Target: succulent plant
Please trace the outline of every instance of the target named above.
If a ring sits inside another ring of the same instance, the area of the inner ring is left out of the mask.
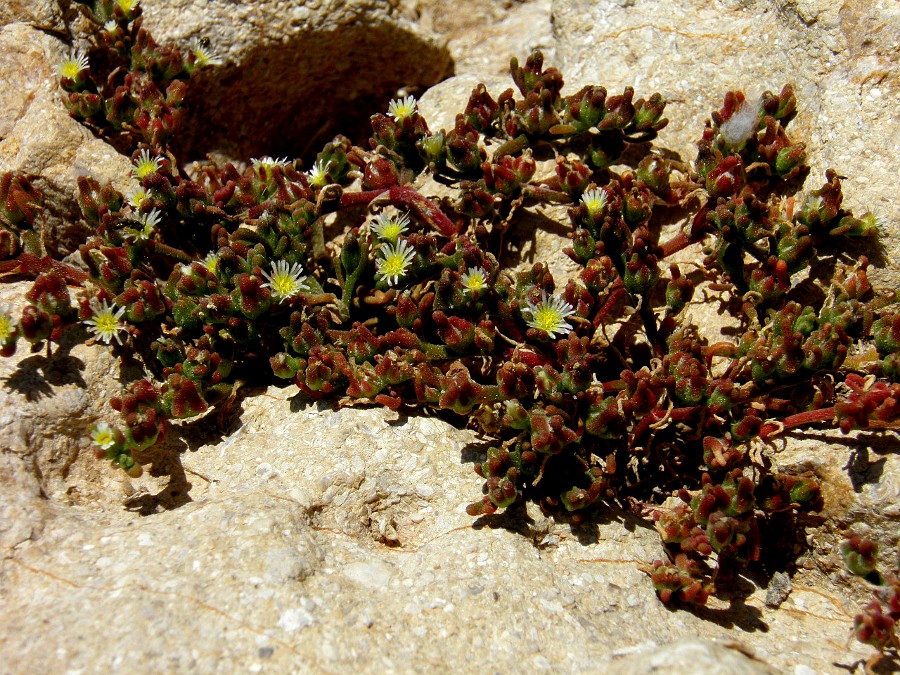
[[[39,214],[40,196],[23,175],[0,178],[0,272],[35,278],[21,318],[0,314],[2,354],[9,356],[20,338],[50,350],[64,331],[80,323],[123,359],[140,352],[148,371],[110,402],[119,419],[97,423],[90,436],[99,454],[135,474],[171,420],[192,417],[230,401],[241,381],[292,381],[310,398],[449,411],[495,440],[475,471],[485,479],[484,494],[467,509],[472,516],[490,515],[526,498],[574,522],[613,503],[652,518],[669,555],[647,570],[665,603],[700,603],[725,590],[730,573],[761,558],[772,518],[821,509],[822,495],[816,476],[777,473],[749,452],[749,444],[793,428],[830,423],[843,430],[896,427],[900,413],[900,325],[896,294],[871,288],[866,258],[837,266],[833,278],[812,277],[816,261],[848,240],[878,235],[877,218],[843,209],[840,177],[833,170],[797,209],[794,199],[809,172],[804,147],[786,132],[799,103],[789,85],[752,103],[730,91],[701,134],[693,166],[675,163],[650,145],[667,124],[660,94],[637,99],[631,87],[612,95],[597,85],[563,96],[563,76],[537,52],[509,67],[515,86],[495,98],[480,84],[450,130],[432,131],[411,96],[393,100],[385,114],[373,114],[368,149],[337,135],[301,172],[299,162],[267,157],[243,163],[204,163],[188,173],[173,152],[170,140],[190,118],[187,106],[192,74],[217,62],[202,44],[187,52],[156,43],[142,26],[138,4],[95,2],[101,45],[59,68],[69,113],[131,154],[133,188],[125,195],[88,177],[79,180],[78,202],[93,233],[79,249],[78,266],[41,255],[39,240],[29,234]],[[580,270],[572,279],[555,279],[544,263],[508,268],[508,236],[523,211],[542,203],[568,206],[569,256]],[[741,329],[737,340],[710,343],[683,315],[699,277],[670,258],[695,244],[704,249],[706,275],[732,302]],[[859,618],[857,635],[881,649],[889,643],[891,611]],[[818,310],[795,298],[795,275],[804,275],[823,297]],[[661,241],[659,222],[687,209],[691,215],[679,234]],[[865,547],[851,539],[846,552],[854,570],[870,569]],[[335,212],[347,227],[326,246],[324,220]],[[455,189],[455,198],[434,198],[427,188],[429,176]],[[871,343],[871,360],[847,356]]]

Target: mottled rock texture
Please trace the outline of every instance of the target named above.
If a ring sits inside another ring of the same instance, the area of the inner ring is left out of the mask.
[[[363,0],[321,2],[317,0],[287,2],[268,0],[236,4],[227,0],[168,0],[145,4],[145,24],[159,40],[185,45],[193,38],[208,38],[226,66],[199,80],[192,96],[194,125],[178,139],[181,155],[187,159],[211,153],[244,160],[265,155],[293,157],[316,151],[342,129],[365,123],[376,106],[383,106],[401,85],[416,90],[434,84],[453,70],[449,53],[435,35],[408,21],[391,2]]]
[[[69,50],[57,36],[21,21],[0,26],[0,173],[9,171],[34,176],[33,185],[45,195],[45,209],[40,223],[41,237],[49,253],[59,256],[75,250],[88,232],[82,221],[75,197],[78,176],[91,175],[102,181],[111,180],[121,190],[128,185],[129,160],[70,117],[61,103],[55,66],[68,56]]]

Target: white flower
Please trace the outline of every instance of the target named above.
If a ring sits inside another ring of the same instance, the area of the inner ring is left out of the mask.
[[[57,66],[57,71],[60,76],[64,78],[73,79],[77,78],[81,72],[87,70],[89,66],[87,57],[82,53],[77,53]]]
[[[116,444],[116,437],[115,430],[107,422],[100,422],[92,428],[90,434],[93,441],[101,450],[108,450]]]
[[[115,33],[118,29],[118,24],[116,20],[110,19],[103,24],[103,30],[110,34]]]
[[[217,274],[218,266],[220,259],[218,255],[214,253],[209,253],[201,263],[207,270],[213,274]]]
[[[605,191],[600,189],[591,189],[583,193],[581,201],[588,211],[591,217],[595,218],[601,215],[607,204],[607,196]]]
[[[263,276],[269,281],[261,285],[271,289],[273,296],[282,301],[299,293],[303,290],[306,277],[302,273],[302,267],[297,262],[290,266],[287,261],[281,260],[272,263],[272,273],[263,272]]]
[[[427,158],[438,159],[443,150],[445,139],[444,134],[440,132],[426,137],[422,141],[422,148]]]
[[[410,220],[407,214],[399,214],[391,216],[383,212],[377,215],[376,222],[370,227],[382,241],[395,242],[401,234],[405,232],[410,222]]]
[[[196,65],[201,67],[208,66],[219,66],[223,64],[223,60],[218,55],[209,45],[208,40],[193,38],[189,44],[189,48],[194,57]]]
[[[254,168],[265,168],[263,169],[271,170],[278,166],[284,167],[283,166],[287,165],[288,161],[287,157],[281,158],[273,158],[269,156],[265,156],[259,159],[255,158],[251,159],[251,163]]]
[[[395,99],[390,101],[388,109],[388,114],[398,122],[413,115],[417,109],[417,102],[413,96],[409,95],[403,98]]]
[[[131,15],[139,4],[141,0],[115,0],[115,3],[121,10],[126,17],[127,18],[131,18]]]
[[[405,276],[415,255],[415,251],[405,241],[401,240],[393,245],[384,245],[381,250],[382,257],[376,258],[376,280],[385,279],[389,285],[395,285],[401,277]]]
[[[529,326],[543,331],[549,334],[552,339],[558,334],[569,334],[573,328],[566,322],[566,318],[574,314],[574,308],[561,297],[554,295],[548,296],[543,290],[541,300],[537,305],[527,301],[528,306],[522,310],[531,316],[526,321]]]
[[[162,160],[158,157],[151,157],[148,150],[144,148],[133,163],[132,175],[137,179],[140,180],[149,175],[156,173],[162,167]]]
[[[141,213],[131,216],[131,220],[136,222],[141,226],[138,228],[124,228],[125,232],[139,241],[144,241],[150,239],[153,235],[160,221],[161,216],[159,210],[153,209],[147,213]]]
[[[126,201],[133,209],[140,209],[140,208],[144,201],[150,197],[150,193],[139,184],[134,184],[126,194]]]
[[[328,177],[325,164],[323,160],[317,160],[314,164],[310,171],[306,172],[310,184],[314,186],[322,187],[328,184]]]
[[[469,293],[474,295],[484,291],[487,287],[487,274],[483,268],[478,267],[468,271],[461,276],[461,282],[465,293]]]
[[[98,339],[109,344],[114,338],[119,344],[123,344],[118,332],[125,330],[125,324],[120,320],[125,311],[124,306],[114,312],[115,304],[109,306],[105,300],[101,303],[97,303],[96,299],[92,299],[90,304],[93,311],[93,316],[85,321],[90,331],[96,335]]]
[[[863,214],[860,218],[862,226],[858,230],[858,234],[864,236],[879,236],[883,237],[887,236],[888,230],[888,221],[884,216],[870,211]]]
[[[5,307],[0,309],[0,344],[6,341],[16,332],[16,324],[13,320],[7,309]]]
[[[820,209],[823,203],[823,199],[821,195],[817,196],[808,195],[806,198],[802,208],[805,210],[816,210]]]

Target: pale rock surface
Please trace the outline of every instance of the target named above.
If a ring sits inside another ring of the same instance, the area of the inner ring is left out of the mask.
[[[148,473],[132,480],[94,460],[85,434],[92,424],[113,414],[105,403],[126,377],[104,347],[73,344],[48,359],[24,350],[0,363],[0,544],[5,552],[0,567],[0,656],[10,673],[131,670],[141,671],[362,672],[460,671],[643,672],[859,672],[872,650],[848,640],[852,616],[867,597],[863,583],[840,572],[836,530],[861,519],[890,551],[899,535],[897,441],[823,434],[792,435],[769,451],[776,465],[810,468],[827,481],[825,523],[809,536],[813,549],[778,610],[766,606],[766,588],[756,588],[744,602],[717,602],[693,612],[665,610],[639,567],[662,555],[658,535],[629,515],[610,510],[580,528],[545,518],[533,507],[475,524],[463,508],[481,494],[472,463],[481,459],[487,443],[441,417],[400,417],[384,409],[330,409],[302,398],[292,386],[247,393],[219,430],[213,415],[174,427]],[[817,187],[826,165],[867,179],[844,184],[850,206],[879,205],[897,223],[893,183],[879,173],[878,148],[897,146],[896,125],[876,124],[867,96],[879,88],[883,101],[896,101],[897,66],[885,61],[889,36],[864,43],[846,32],[848,17],[883,36],[899,29],[886,4],[874,3],[868,15],[858,4],[777,3],[718,3],[717,14],[690,3],[555,3],[552,7],[559,65],[574,88],[580,78],[616,89],[634,83],[640,96],[660,89],[674,101],[660,143],[691,159],[702,122],[729,86],[778,88],[789,74],[822,88],[798,92],[802,106],[813,105],[792,124],[815,152],[810,187]],[[477,76],[428,93],[421,104],[434,129],[453,123],[434,124],[429,101],[446,95],[435,111],[461,110]],[[739,64],[769,62],[765,47],[792,36],[795,67],[767,75]],[[717,46],[687,62],[686,27],[666,17],[683,10]],[[20,306],[27,284],[0,286],[0,304]],[[518,44],[541,44],[548,19],[542,19]],[[599,46],[631,52],[613,56],[591,65]],[[846,88],[849,100],[820,114]],[[813,60],[817,54],[838,64],[832,71]],[[851,125],[859,108],[869,126]],[[496,94],[511,84],[503,79],[489,89]],[[881,68],[883,76],[852,80]]]
[[[413,2],[419,23],[432,29],[447,39],[447,47],[453,58],[457,75],[473,73],[483,77],[508,75],[510,56],[526,55],[534,49],[542,49],[550,57],[554,49],[550,9],[552,0],[460,0],[450,5],[440,0],[422,0]]]
[[[46,455],[38,468],[17,445],[5,453],[6,471],[20,484],[0,494],[2,522],[16,524],[2,533],[7,553],[1,567],[7,618],[0,625],[1,644],[14,645],[13,672],[83,668],[107,671],[127,664],[142,671],[264,669],[324,672],[409,672],[453,665],[456,670],[592,672],[621,663],[621,672],[651,672],[646,663],[686,664],[685,656],[653,655],[657,645],[696,637],[735,646],[776,667],[849,665],[866,655],[862,648],[841,649],[850,619],[846,600],[798,585],[778,612],[765,607],[763,589],[730,610],[723,602],[695,612],[670,612],[659,603],[639,565],[661,555],[658,535],[629,516],[612,510],[577,528],[545,519],[534,507],[474,527],[463,506],[478,495],[479,480],[470,469],[485,445],[472,435],[434,417],[400,418],[379,408],[330,410],[301,398],[294,387],[272,388],[246,399],[224,438],[207,424],[193,423],[174,431],[165,446],[178,453],[162,475],[130,480],[89,459],[88,443],[71,430],[59,445],[80,455],[65,471]],[[42,410],[41,430],[89,424],[105,395],[104,359],[85,346],[71,352],[84,365],[57,365],[80,370],[90,396],[70,385],[55,386]],[[722,661],[739,673],[766,672],[758,663],[705,641],[691,646],[688,654],[700,662]],[[4,410],[28,405],[4,388]],[[13,371],[16,359],[0,363],[3,378]],[[52,430],[30,442],[51,444]]]
[[[121,191],[127,188],[130,163],[111,146],[93,135],[89,130],[68,115],[62,103],[55,69],[69,54],[68,48],[57,38],[38,28],[19,22],[0,26],[0,174],[9,171],[34,177],[31,184],[44,195],[44,209],[38,223],[43,243],[50,254],[61,256],[76,250],[88,232],[75,198],[78,176],[92,176],[104,184],[108,179]]]
[[[348,126],[364,124],[374,110],[386,111],[388,101],[402,86],[414,90],[435,84],[452,70],[450,55],[434,34],[407,20],[391,2],[371,0],[328,1],[310,0],[266,0],[240,4],[225,0],[163,0],[144,4],[144,24],[159,42],[173,42],[187,48],[191,39],[208,38],[225,65],[198,78],[191,97],[193,123],[178,139],[180,156],[186,159],[201,158],[207,153],[245,161],[263,155],[296,157],[317,149]]]
[[[65,32],[65,12],[57,0],[5,0],[0,6],[0,26],[15,23],[22,23],[47,32]]]
[[[693,675],[701,672],[705,675],[728,675],[739,672],[755,675],[772,675],[777,671],[731,647],[707,643],[697,640],[683,640],[665,646],[661,648],[638,653],[628,657],[613,666],[609,671],[612,675],[648,675],[662,672],[672,675]]]

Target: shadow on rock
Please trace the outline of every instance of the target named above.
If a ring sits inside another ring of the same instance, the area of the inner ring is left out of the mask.
[[[744,598],[736,598],[731,600],[730,607],[721,609],[704,606],[683,606],[676,608],[666,607],[671,611],[685,610],[706,621],[712,622],[728,629],[737,628],[745,632],[769,632],[769,625],[762,620],[762,610],[745,604]]]
[[[84,362],[68,353],[68,350],[59,349],[48,357],[42,354],[35,354],[24,359],[18,363],[15,372],[5,379],[4,386],[21,394],[30,402],[38,401],[43,398],[49,398],[54,395],[53,388],[66,385],[74,385],[84,389],[88,386],[81,375],[85,369]]]

